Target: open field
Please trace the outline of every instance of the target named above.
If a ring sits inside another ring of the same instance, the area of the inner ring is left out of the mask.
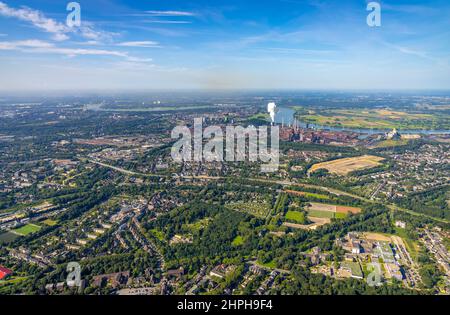
[[[297,196],[301,196],[314,198],[319,199],[329,199],[327,195],[322,194],[307,192],[298,191],[292,190],[285,190],[285,192],[291,195]]]
[[[391,240],[392,239],[388,236],[378,233],[368,232],[364,232],[363,235],[364,238],[369,240],[380,241],[390,242]]]
[[[380,161],[384,160],[383,158],[375,156],[367,155],[358,157],[346,158],[325,162],[319,163],[313,165],[308,172],[310,173],[320,169],[327,169],[331,173],[345,176],[351,172],[375,167],[381,165]]]
[[[327,211],[309,210],[308,213],[308,217],[325,218],[334,218],[335,216],[335,212]]]
[[[336,213],[345,213],[343,214],[351,213],[356,214],[361,212],[362,210],[361,208],[355,207],[345,206],[341,206],[337,205],[336,208]]]
[[[304,224],[305,220],[306,220],[305,215],[303,212],[295,211],[287,211],[285,218],[288,220],[293,221],[297,223]]]
[[[311,202],[309,207],[308,205],[307,210],[310,211],[321,211],[330,212],[347,213],[351,212],[356,214],[361,212],[361,208],[345,206],[327,204],[317,203]]]
[[[440,115],[425,113],[412,113],[401,111],[397,111],[385,109],[330,109],[326,110],[321,110],[320,112],[309,110],[307,114],[299,112],[299,117],[302,121],[321,125],[338,127],[353,128],[388,129],[448,129],[448,115]]]
[[[342,219],[346,217],[348,213],[352,213],[356,214],[361,212],[361,208],[344,206],[334,205],[329,204],[315,203],[311,202],[309,206],[305,207],[308,214],[308,218],[311,219],[311,217],[320,218],[325,218],[329,219],[333,218]]]
[[[42,228],[40,226],[33,224],[28,224],[20,228],[14,230],[11,232],[24,236],[38,231]]]
[[[313,211],[332,212],[336,212],[336,205],[326,204],[319,203],[315,203],[311,202],[307,208],[308,211]]]
[[[338,219],[342,219],[346,218],[347,214],[346,213],[342,213],[336,212],[335,214],[335,218]]]

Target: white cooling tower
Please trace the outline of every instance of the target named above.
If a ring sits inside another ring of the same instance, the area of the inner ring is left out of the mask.
[[[268,105],[267,110],[270,115],[271,118],[271,122],[274,123],[275,121],[275,114],[276,104],[273,102],[272,102],[268,103]]]

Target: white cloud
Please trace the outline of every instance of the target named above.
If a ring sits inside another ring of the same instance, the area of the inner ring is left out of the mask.
[[[39,11],[33,10],[29,8],[25,7],[18,9],[13,8],[9,7],[6,3],[0,1],[0,15],[17,18],[18,19],[32,23],[36,27],[54,35],[54,40],[65,40],[69,38],[66,34],[69,30],[67,26],[52,19],[46,17]]]
[[[113,56],[125,58],[127,59],[130,58],[127,52],[123,52],[111,50],[93,49],[68,48],[62,47],[57,47],[51,43],[39,40],[25,40],[23,41],[0,42],[0,50],[18,50],[23,52],[32,53],[40,53],[59,54],[69,56],[71,57],[83,55],[106,56]]]
[[[152,41],[128,41],[130,42],[126,42],[118,43],[117,46],[128,47],[144,47],[148,48],[153,47],[160,47],[158,42]]]
[[[54,46],[50,43],[44,41],[38,40],[22,40],[24,41],[6,42],[0,42],[0,50],[14,50],[20,48],[49,48]]]
[[[158,16],[163,17],[161,16],[168,17],[182,17],[195,16],[196,14],[192,12],[182,11],[146,11],[147,14],[151,16]]]
[[[145,58],[133,57],[129,56],[128,58],[127,56],[127,61],[137,63],[149,63],[153,61],[153,59],[149,58]]]
[[[0,15],[20,19],[18,20],[29,22],[37,28],[49,33],[53,34],[53,39],[57,41],[63,41],[69,39],[68,33],[78,33],[83,37],[90,40],[108,39],[114,34],[106,32],[95,30],[89,22],[83,20],[81,27],[77,28],[76,27],[72,28],[53,19],[47,17],[40,11],[29,8],[24,6],[18,9],[10,7],[4,2],[0,1]]]
[[[31,39],[32,40],[14,41],[8,41],[0,42],[0,50],[17,51],[25,53],[50,54],[63,55],[67,57],[88,56],[108,56],[120,58],[124,64],[133,65],[133,67],[139,67],[139,65],[144,67],[153,66],[151,58],[145,58],[130,56],[128,52],[124,52],[115,50],[99,49],[72,48],[68,47],[60,47],[56,46],[52,43],[44,41]]]

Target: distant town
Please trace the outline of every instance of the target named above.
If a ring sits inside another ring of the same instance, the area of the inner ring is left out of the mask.
[[[267,93],[251,94],[236,97],[170,94],[120,97],[38,98],[13,97],[0,101],[0,294],[33,294],[196,295],[209,294],[234,295],[301,294],[450,294],[450,222],[450,167],[449,96],[429,97],[379,95],[370,107],[351,93],[327,105],[333,95]],[[275,125],[280,128],[280,166],[277,172],[261,173],[259,162],[194,161],[176,162],[171,158],[172,129],[180,125],[192,128],[195,118],[202,118],[203,126],[241,126],[245,128]],[[363,111],[372,123],[386,128],[347,126],[349,120],[360,122]],[[68,281],[68,264],[74,262],[80,266],[80,281]],[[416,115],[425,115],[437,128],[420,128]],[[325,120],[326,110],[341,111],[340,122]],[[267,107],[270,102],[276,103],[275,121],[271,122]],[[414,107],[405,104],[421,104]]]

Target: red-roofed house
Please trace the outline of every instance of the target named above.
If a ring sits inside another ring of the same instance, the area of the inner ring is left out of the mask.
[[[0,266],[0,280],[4,279],[13,273],[12,271],[6,268]]]

